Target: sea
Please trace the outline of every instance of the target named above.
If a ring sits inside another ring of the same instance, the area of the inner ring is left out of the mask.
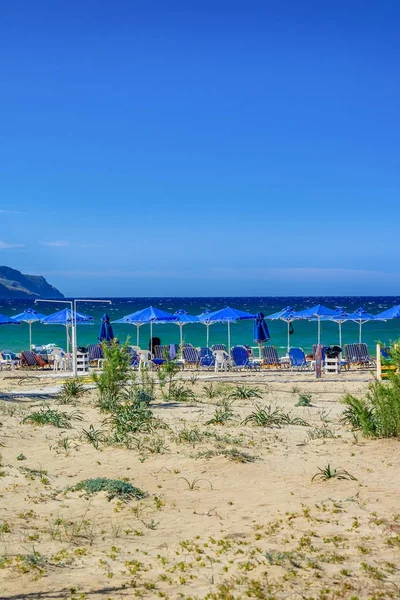
[[[375,314],[400,303],[400,296],[387,297],[333,297],[240,297],[110,298],[111,304],[88,302],[78,304],[78,311],[94,317],[93,325],[78,325],[78,346],[85,346],[90,343],[97,343],[102,314],[107,313],[112,321],[149,306],[157,307],[172,313],[182,308],[190,314],[198,315],[206,310],[215,310],[229,306],[253,313],[262,312],[266,315],[276,312],[287,306],[291,306],[295,310],[301,310],[319,303],[331,308],[340,307],[349,312],[353,312],[361,306],[369,313]],[[387,344],[400,337],[400,320],[395,319],[385,322],[377,321],[364,324],[362,330],[362,339],[373,353],[377,341]],[[16,352],[29,348],[29,326],[24,323],[19,326],[0,326],[0,349],[10,349]],[[32,342],[37,345],[52,343],[64,348],[66,347],[66,328],[61,325],[43,325],[35,322],[32,326]],[[10,316],[14,316],[31,307],[48,316],[67,305],[42,302],[33,306],[32,301],[22,300],[0,300],[0,313]],[[294,332],[290,338],[291,346],[301,346],[306,352],[311,350],[317,339],[317,329],[318,325],[316,321],[294,321]],[[240,344],[255,346],[253,339],[253,320],[231,323],[231,345]],[[269,344],[277,347],[279,354],[285,354],[287,343],[287,324],[280,321],[267,321],[271,337]],[[201,324],[186,324],[183,329],[184,341],[192,344],[197,347],[206,345],[206,327]],[[179,326],[172,324],[153,324],[153,335],[160,338],[162,344],[179,343]],[[321,322],[321,342],[326,345],[339,344],[339,332],[337,323]],[[128,337],[131,344],[136,345],[137,330],[135,326],[124,324],[113,324],[114,335],[124,342]],[[350,321],[342,324],[342,344],[358,342],[359,332],[359,325]],[[214,324],[209,329],[210,345],[216,343],[227,343],[227,324]],[[150,327],[144,324],[140,329],[140,346],[144,348],[148,347],[150,336]]]

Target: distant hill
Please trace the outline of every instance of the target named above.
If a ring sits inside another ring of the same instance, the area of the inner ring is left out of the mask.
[[[58,289],[48,283],[44,277],[35,275],[29,275],[23,274],[19,271],[6,266],[0,266],[0,299],[33,299],[37,298],[52,299],[58,299],[65,297]]]

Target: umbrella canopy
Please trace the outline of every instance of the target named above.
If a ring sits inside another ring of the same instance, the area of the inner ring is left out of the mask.
[[[288,306],[281,310],[268,316],[264,317],[269,320],[281,320],[287,323],[287,353],[290,349],[290,334],[294,332],[291,325],[292,322],[297,319],[296,314],[293,308]]]
[[[254,341],[258,343],[259,347],[259,354],[261,359],[261,352],[262,344],[270,339],[270,335],[269,332],[268,327],[264,319],[264,314],[261,312],[257,312],[256,319],[254,325],[253,333],[253,337]]]
[[[207,314],[206,319],[209,324],[221,322],[226,322],[228,326],[228,349],[230,349],[230,323],[238,320],[242,320],[255,319],[256,315],[251,314],[247,312],[236,309],[229,307],[224,308]],[[203,318],[201,322],[205,322]]]
[[[163,323],[173,321],[177,321],[177,316],[169,313],[158,308],[150,306],[150,307],[140,310],[125,316],[121,319],[117,321],[112,321],[115,323],[129,323],[137,326],[137,344],[139,347],[139,326],[150,323],[150,337],[152,340],[152,327],[153,323]]]
[[[110,317],[106,314],[105,313],[102,317],[99,335],[99,340],[100,342],[104,341],[109,342],[114,338],[114,335],[111,323],[110,322]]]
[[[32,346],[32,325],[33,323],[42,321],[47,316],[42,314],[31,308],[27,308],[24,312],[17,315],[14,318],[22,322],[28,323],[29,327],[29,348],[33,347]]]
[[[342,347],[342,324],[347,321],[352,320],[351,318],[351,314],[346,312],[342,309],[339,309],[335,312],[337,312],[336,316],[330,317],[321,317],[321,320],[327,321],[331,321],[337,323],[339,326],[339,346]]]
[[[66,327],[66,331],[67,353],[69,353],[69,330],[72,326],[74,321],[78,324],[93,324],[93,317],[82,314],[77,312],[73,313],[70,308],[65,308],[44,318],[41,322],[46,325],[62,325]]]
[[[20,323],[20,321],[16,318],[9,317],[5,315],[0,313],[0,325],[19,325]]]
[[[337,311],[324,306],[319,304],[309,308],[295,313],[296,318],[299,319],[314,320],[315,318],[318,322],[318,343],[320,345],[321,321],[327,317],[333,317],[337,315]]]
[[[397,305],[380,313],[376,315],[375,314],[375,319],[385,320],[394,319],[400,318],[400,305]]]
[[[173,314],[177,317],[177,321],[172,321],[179,326],[180,330],[180,343],[181,349],[183,342],[183,326],[189,323],[196,323],[200,322],[199,317],[189,314],[182,309],[180,309]]]

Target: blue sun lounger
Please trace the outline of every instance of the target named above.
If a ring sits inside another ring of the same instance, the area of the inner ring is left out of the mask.
[[[261,365],[249,359],[248,351],[243,345],[239,345],[231,348],[232,368],[235,369],[259,369]]]
[[[300,348],[289,348],[289,355],[290,365],[291,369],[309,369],[310,365],[307,363],[304,351]]]

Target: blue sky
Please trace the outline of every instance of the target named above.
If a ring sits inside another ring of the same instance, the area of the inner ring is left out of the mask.
[[[134,1],[34,2],[18,1],[1,6],[0,24],[0,262],[29,273],[43,274],[68,295],[235,295],[400,294],[400,247],[398,243],[400,172],[398,108],[400,104],[400,6],[398,2],[242,1]]]

